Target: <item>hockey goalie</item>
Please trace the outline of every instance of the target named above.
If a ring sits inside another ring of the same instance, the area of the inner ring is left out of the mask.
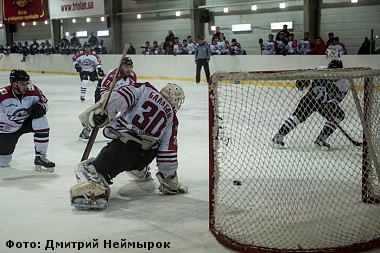
[[[106,99],[102,99],[79,116],[83,125],[104,127],[103,135],[113,140],[102,148],[96,158],[90,158],[80,163],[75,172],[78,181],[70,190],[71,206],[82,209],[103,209],[108,205],[111,191],[109,186],[114,178],[122,172],[126,171],[136,179],[143,180],[151,180],[149,164],[156,158],[158,169],[156,174],[159,184],[159,191],[165,194],[187,193],[188,189],[178,181],[177,142],[178,119],[176,114],[185,100],[183,89],[178,85],[173,83],[166,84],[159,92],[151,83],[136,83],[132,85],[125,85],[110,94],[109,99],[104,111],[101,110]],[[118,115],[115,119],[110,115]]]

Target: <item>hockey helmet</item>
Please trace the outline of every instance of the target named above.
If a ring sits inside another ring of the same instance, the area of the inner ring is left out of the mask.
[[[25,70],[19,69],[13,69],[10,73],[9,79],[11,84],[12,84],[19,81],[28,81],[30,80],[30,76],[27,74]]]
[[[131,58],[126,56],[125,58],[124,56],[122,63],[128,65],[133,65],[133,62]]]
[[[341,60],[335,60],[337,59],[333,60],[328,64],[328,69],[337,68],[343,68],[343,65]]]
[[[89,42],[86,42],[83,44],[83,48],[87,48],[85,47],[90,48],[91,48],[91,44]]]
[[[168,83],[161,89],[160,93],[169,101],[173,108],[176,113],[180,108],[182,104],[183,104],[185,99],[185,95],[183,89],[178,85],[174,83]]]

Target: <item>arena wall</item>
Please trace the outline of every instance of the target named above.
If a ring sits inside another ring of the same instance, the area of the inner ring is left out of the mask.
[[[325,56],[269,56],[261,55],[233,56],[217,55],[211,57],[210,64],[211,73],[218,72],[259,71],[302,69],[314,68],[318,66],[327,65],[328,63]],[[176,56],[170,55],[161,55],[157,56],[147,55],[133,55],[134,69],[140,79],[149,79],[147,80],[162,79],[195,82],[195,66],[194,56],[180,55]],[[72,63],[72,55],[38,55],[28,56],[25,62],[20,62],[22,55],[13,54],[3,56],[0,61],[0,71],[10,71],[11,69],[20,68],[32,73],[58,74],[67,75],[76,75],[75,69]],[[380,69],[380,55],[346,55],[341,58],[345,67],[368,67],[376,69]],[[120,60],[120,55],[101,55],[103,70],[106,72],[116,67]],[[202,82],[205,82],[205,77],[202,69]],[[0,80],[4,84],[5,80]]]

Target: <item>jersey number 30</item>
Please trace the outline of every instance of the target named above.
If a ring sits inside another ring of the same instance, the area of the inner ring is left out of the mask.
[[[142,118],[140,115],[137,115],[133,118],[132,123],[140,129],[144,130],[145,132],[154,136],[154,137],[158,137],[160,134],[162,130],[166,125],[167,120],[164,111],[160,110],[159,110],[158,106],[153,103],[150,101],[146,101],[141,107],[145,110],[142,114]],[[155,132],[154,131],[153,133],[154,129],[158,129]]]

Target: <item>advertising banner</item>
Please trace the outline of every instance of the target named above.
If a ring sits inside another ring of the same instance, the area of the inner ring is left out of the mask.
[[[47,19],[45,11],[46,7],[46,0],[2,0],[2,9],[3,23],[7,24],[11,24],[25,22],[39,21],[43,21]]]
[[[50,19],[57,19],[87,17],[103,15],[105,14],[104,5],[104,0],[84,0],[80,1],[76,0],[49,0],[49,13]]]

